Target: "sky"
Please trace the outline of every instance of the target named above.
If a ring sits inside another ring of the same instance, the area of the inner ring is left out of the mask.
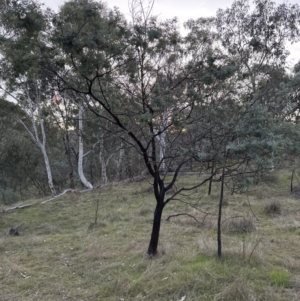
[[[205,17],[214,16],[216,12],[219,8],[224,9],[231,6],[234,0],[156,0],[154,6],[153,14],[158,15],[163,19],[177,17],[180,23],[182,24],[189,19],[195,19],[199,17]],[[128,0],[106,0],[108,7],[112,8],[116,5],[124,15],[125,14],[129,19],[129,11]],[[289,60],[292,66],[293,65],[300,60],[300,43],[297,44],[291,45],[290,44],[289,48],[291,55]],[[39,0],[47,5],[46,6],[50,7],[55,10],[65,2],[64,0]],[[300,0],[289,0],[288,3],[298,3],[300,6]],[[284,2],[284,0],[275,0],[275,2],[280,3]]]

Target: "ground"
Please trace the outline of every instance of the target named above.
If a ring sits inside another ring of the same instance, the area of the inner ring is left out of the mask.
[[[84,194],[72,193],[42,205],[40,200],[28,200],[36,205],[27,208],[7,211],[4,205],[0,217],[0,301],[90,300],[113,301],[148,300],[152,301],[245,300],[300,300],[300,201],[296,195],[291,195],[289,181],[290,175],[287,170],[264,178],[258,184],[250,186],[247,192],[232,195],[226,190],[222,232],[223,255],[220,260],[216,255],[217,251],[216,226],[219,192],[219,183],[214,183],[212,196],[207,196],[207,186],[191,195],[181,197],[181,201],[173,201],[166,207],[164,212],[158,251],[157,255],[151,259],[146,253],[149,241],[155,204],[148,181],[113,186]],[[186,184],[200,180],[193,176],[184,176],[181,181]],[[9,236],[10,228],[19,226],[20,236]],[[199,222],[187,215],[172,217],[167,221],[168,216],[179,213],[187,213],[196,218]],[[270,204],[279,210],[270,211]]]

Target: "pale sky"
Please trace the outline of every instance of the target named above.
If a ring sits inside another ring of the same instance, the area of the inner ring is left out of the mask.
[[[190,19],[195,19],[199,17],[203,17],[214,16],[219,7],[220,8],[224,9],[231,6],[234,0],[155,0],[154,11],[153,10],[154,15],[159,15],[162,19],[171,18],[176,16],[181,24]],[[105,1],[108,5],[108,7],[112,8],[115,6],[119,7],[120,11],[128,17],[129,15],[128,0],[109,0]],[[291,65],[294,65],[300,58],[300,43],[288,47],[291,53],[290,57]],[[55,10],[65,2],[64,0],[39,0],[47,5],[46,6],[50,7]],[[300,6],[300,0],[289,0],[288,3],[298,3]],[[275,2],[280,3],[284,2],[284,0],[275,0]]]

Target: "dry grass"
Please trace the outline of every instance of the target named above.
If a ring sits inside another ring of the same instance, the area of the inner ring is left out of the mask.
[[[63,198],[42,205],[38,205],[25,209],[1,213],[0,244],[0,300],[6,301],[95,300],[107,301],[134,300],[164,301],[168,300],[179,301],[185,296],[185,301],[212,300],[266,300],[300,300],[300,294],[300,214],[300,204],[295,198],[288,196],[288,189],[279,175],[276,188],[269,186],[253,186],[248,192],[252,210],[258,219],[255,223],[245,195],[224,195],[229,205],[224,208],[223,220],[236,221],[238,231],[223,231],[223,259],[216,258],[216,215],[218,207],[218,184],[214,184],[214,192],[212,196],[207,196],[207,187],[192,194],[182,196],[180,201],[171,202],[164,210],[158,255],[151,260],[146,254],[153,218],[154,201],[147,182],[134,183],[112,187],[100,193],[97,191],[86,194],[67,195]],[[264,204],[273,198],[283,203],[285,210],[283,215],[269,216],[264,213]],[[9,228],[19,226],[20,236],[9,236]],[[98,219],[95,225],[95,201],[99,197]],[[188,176],[181,180],[187,183],[198,179]],[[166,222],[168,216],[180,213],[188,214],[172,218]],[[244,231],[254,226],[256,231]],[[227,230],[225,221],[223,230]],[[190,217],[195,217],[199,223]]]

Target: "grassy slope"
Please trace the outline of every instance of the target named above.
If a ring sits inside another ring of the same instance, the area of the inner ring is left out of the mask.
[[[196,301],[201,300],[300,300],[300,201],[289,196],[287,175],[282,174],[278,183],[252,187],[249,196],[253,210],[260,221],[256,222],[249,209],[246,195],[226,195],[227,206],[224,207],[224,219],[238,215],[248,216],[256,223],[256,231],[246,234],[235,234],[228,231],[225,222],[223,234],[223,260],[216,258],[216,216],[208,214],[203,225],[199,227],[191,218],[184,216],[165,220],[171,213],[188,212],[201,221],[205,215],[185,204],[175,201],[166,208],[164,213],[158,255],[151,260],[146,254],[151,228],[151,223],[154,201],[147,182],[129,184],[112,187],[101,192],[93,192],[86,194],[69,194],[64,197],[43,205],[38,204],[26,209],[0,213],[0,300],[40,300],[174,300]],[[207,197],[204,190],[183,199],[192,202],[198,202],[201,209],[212,214],[217,213],[218,193],[218,184],[214,184],[214,195]],[[280,216],[272,217],[266,215],[263,209],[266,201],[277,200],[282,204],[283,212]],[[12,237],[8,235],[9,229],[20,224],[20,236]],[[95,201],[99,200],[98,222],[94,227]],[[182,181],[195,181],[195,179],[187,176]]]

